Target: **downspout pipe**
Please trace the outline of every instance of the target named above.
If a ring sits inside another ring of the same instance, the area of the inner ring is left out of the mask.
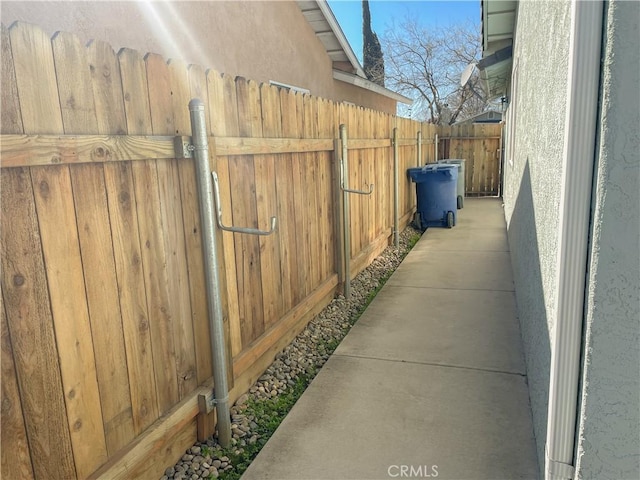
[[[561,192],[559,214],[559,231],[557,261],[558,301],[555,331],[552,348],[545,461],[545,479],[574,479],[575,440],[577,419],[579,382],[587,266],[591,198],[596,149],[596,133],[599,95],[600,69],[604,5],[602,1],[589,1],[571,0],[571,22],[565,134],[561,175]]]
[[[192,99],[189,104],[192,133],[192,143],[195,162],[199,201],[201,216],[201,231],[203,243],[204,265],[212,357],[212,365],[214,381],[214,397],[217,419],[218,443],[226,449],[230,444],[231,438],[231,429],[227,372],[227,361],[224,334],[223,317],[216,240],[216,226],[214,214],[212,178],[209,163],[208,137],[207,132],[204,105],[201,99]]]

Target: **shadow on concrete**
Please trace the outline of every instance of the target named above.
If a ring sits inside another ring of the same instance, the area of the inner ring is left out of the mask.
[[[551,357],[550,335],[545,306],[544,294],[537,237],[535,206],[533,198],[529,162],[527,158],[516,202],[507,232],[510,249],[516,295],[516,300],[524,351],[533,421],[540,471],[544,472],[544,447],[547,430],[547,415]]]

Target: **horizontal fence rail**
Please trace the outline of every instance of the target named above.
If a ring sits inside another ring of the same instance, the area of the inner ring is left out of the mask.
[[[217,172],[221,225],[240,225],[250,231],[268,230],[274,216],[278,222],[267,237],[219,230],[218,252],[225,350],[230,403],[247,390],[271,363],[273,359],[344,286],[379,255],[411,220],[416,207],[415,188],[404,172],[409,168],[444,158],[466,158],[468,194],[497,195],[499,184],[499,126],[440,127],[285,90],[128,49],[116,52],[104,42],[81,43],[75,35],[60,32],[50,39],[40,27],[19,23],[2,28],[2,115],[0,121],[1,212],[2,438],[2,478],[116,478],[159,477],[194,441],[212,435],[215,424],[210,402],[213,378],[200,215],[188,104],[198,97],[205,105],[210,172]],[[343,157],[339,125],[348,129],[348,169],[340,170]],[[345,188],[368,195],[351,195],[345,204]]]

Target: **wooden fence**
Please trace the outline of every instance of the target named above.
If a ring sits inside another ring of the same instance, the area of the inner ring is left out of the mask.
[[[355,276],[388,245],[393,225],[393,128],[397,128],[400,171],[434,159],[435,126],[222,75],[201,67],[123,48],[117,55],[107,43],[93,42],[84,47],[74,35],[60,32],[50,39],[39,27],[18,23],[8,29],[2,26],[1,217],[2,262],[0,312],[2,331],[2,478],[156,478],[196,440],[212,434],[214,416],[199,413],[197,395],[211,392],[212,372],[195,170],[192,160],[176,153],[175,139],[190,137],[188,101],[195,96],[205,101],[212,165],[219,175],[224,223],[265,229],[272,214],[278,218],[277,232],[266,238],[224,232],[222,244],[225,325],[230,369],[231,402],[249,388],[278,353],[338,292],[344,273],[341,264],[340,189],[336,140],[341,123],[349,130],[349,184],[353,189],[376,184],[372,196],[353,197],[350,203],[351,272]],[[493,138],[455,141],[452,130],[449,148],[459,157],[473,159],[469,178],[473,194],[477,179],[486,179]],[[403,173],[399,183],[401,229],[410,221],[415,207],[415,189]],[[477,187],[485,193],[496,183],[493,174]],[[417,130],[423,134],[422,159],[418,159]],[[479,133],[492,137],[499,130],[488,128]]]

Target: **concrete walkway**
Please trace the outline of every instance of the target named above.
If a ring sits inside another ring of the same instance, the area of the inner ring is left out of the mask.
[[[444,479],[527,479],[539,477],[510,262],[503,211],[500,199],[466,199],[464,209],[459,212],[457,226],[452,229],[430,228],[392,276],[308,388],[242,478],[247,480],[435,478]]]

